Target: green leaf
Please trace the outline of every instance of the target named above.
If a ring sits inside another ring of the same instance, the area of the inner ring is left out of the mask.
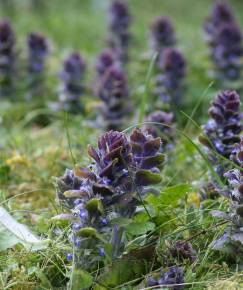
[[[130,234],[135,235],[141,235],[145,234],[149,231],[150,231],[154,230],[155,226],[152,222],[133,222],[126,227],[126,231]]]
[[[137,172],[135,178],[135,183],[140,186],[145,186],[153,184],[157,184],[161,182],[161,178],[160,174],[154,173],[153,173],[149,170],[141,170]]]
[[[12,247],[19,243],[23,245],[26,249],[35,251],[36,250],[42,249],[47,247],[50,240],[46,239],[42,240],[38,238],[33,234],[31,232],[26,226],[17,222],[4,208],[0,207],[0,251],[2,251]]]
[[[94,198],[89,201],[88,202],[86,205],[86,209],[90,212],[95,213],[100,212],[98,213],[103,213],[104,209],[103,208],[102,202],[98,199],[96,198]]]
[[[78,236],[87,238],[91,237],[89,238],[97,238],[98,236],[98,232],[96,231],[97,230],[91,227],[86,227],[81,229],[80,229],[78,233],[77,234]]]
[[[139,260],[119,259],[114,262],[111,266],[106,269],[104,273],[100,276],[98,282],[103,286],[109,287],[113,287],[118,286],[128,281],[133,280],[140,277],[144,273],[145,265],[143,261]]]
[[[115,218],[110,221],[111,226],[112,225],[125,226],[131,223],[131,219],[122,217],[117,217],[119,218]]]
[[[83,270],[79,269],[74,269],[73,273],[72,274],[72,278],[70,290],[77,290],[86,289],[88,288],[92,285],[93,281],[93,277],[87,272]]]
[[[159,197],[159,201],[163,204],[166,205],[177,206],[179,199],[183,198],[191,189],[191,186],[188,184],[181,184],[166,188],[164,191],[162,191]]]

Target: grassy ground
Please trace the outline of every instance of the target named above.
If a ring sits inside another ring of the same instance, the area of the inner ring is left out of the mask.
[[[86,153],[87,144],[95,143],[100,132],[90,127],[83,116],[67,116],[63,114],[51,115],[52,124],[43,128],[33,125],[32,119],[39,113],[35,105],[24,102],[10,103],[5,101],[1,103],[0,152],[0,204],[5,206],[14,217],[27,225],[38,235],[50,237],[53,241],[50,247],[40,252],[30,252],[20,246],[0,252],[0,289],[65,289],[64,285],[70,274],[71,264],[65,259],[65,253],[70,250],[62,238],[53,235],[53,226],[50,222],[50,218],[60,212],[55,202],[55,192],[52,182],[52,177],[62,175],[65,169],[73,166],[72,154],[76,162],[85,165],[89,160]],[[161,249],[160,259],[164,259],[165,242],[170,243],[175,240],[195,235],[191,242],[198,252],[198,265],[186,266],[186,279],[188,289],[242,289],[243,274],[223,255],[214,252],[208,247],[212,240],[223,231],[223,227],[215,228],[215,221],[208,216],[207,212],[212,208],[226,208],[228,204],[222,199],[211,201],[200,210],[194,192],[198,190],[199,182],[204,180],[207,167],[194,146],[178,133],[175,151],[164,171],[163,187],[184,183],[191,185],[188,201],[179,208],[168,205],[159,217],[163,226],[164,213],[173,211],[173,215],[162,229],[158,244]],[[60,69],[62,60],[66,54],[76,49],[83,54],[88,64],[87,82],[92,82],[96,55],[105,48],[106,28],[106,10],[110,0],[54,0],[50,1],[10,0],[6,4],[1,0],[0,18],[8,18],[12,21],[16,34],[18,49],[24,59],[25,36],[32,31],[41,31],[50,38],[52,45],[52,54],[48,64],[48,90],[45,98],[54,100],[57,95],[57,74]],[[134,16],[132,30],[134,36],[129,67],[130,89],[134,104],[140,104],[149,61],[141,57],[148,51],[148,27],[155,16],[162,14],[169,15],[175,24],[179,47],[183,52],[188,62],[188,91],[186,97],[184,111],[190,115],[201,97],[202,101],[194,118],[201,125],[207,118],[207,108],[212,97],[219,88],[210,85],[211,82],[207,75],[209,64],[207,57],[207,49],[203,41],[202,23],[213,1],[177,0],[129,0],[132,15]],[[187,119],[181,114],[179,127],[193,140],[197,140],[198,130],[191,122],[184,131]],[[243,26],[243,1],[230,1],[233,6],[239,21]],[[85,96],[87,107],[95,100],[92,95]],[[136,289],[128,285],[117,285],[117,289]],[[18,95],[24,95],[21,88]],[[32,2],[38,5],[33,7]]]

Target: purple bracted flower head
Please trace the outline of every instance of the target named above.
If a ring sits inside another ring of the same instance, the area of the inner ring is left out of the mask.
[[[222,190],[222,195],[223,195],[230,199],[230,208],[229,213],[218,211],[212,211],[211,214],[215,217],[222,218],[229,222],[230,222],[224,233],[222,237],[215,241],[212,248],[219,250],[223,250],[227,249],[227,252],[230,253],[240,259],[243,255],[243,137],[241,137],[241,141],[233,148],[230,158],[238,167],[234,169],[228,171],[223,175],[228,179],[228,184],[227,188]]]
[[[45,63],[45,60],[48,53],[49,47],[47,40],[42,34],[38,33],[32,33],[28,36],[27,40],[28,48],[28,68],[30,73],[39,74],[43,72]]]
[[[97,74],[98,78],[99,78],[103,77],[106,72],[115,62],[115,57],[111,50],[104,50],[99,56],[97,60],[96,67]]]
[[[151,135],[145,133],[138,129],[135,129],[130,136],[130,143],[132,147],[133,161],[133,165],[136,169],[135,178],[135,184],[138,186],[147,186],[161,182],[161,178],[159,173],[163,164],[164,160],[164,156],[161,152],[161,147],[162,143],[159,137],[155,138]]]
[[[39,96],[43,94],[43,83],[44,73],[46,58],[48,54],[49,50],[49,46],[47,40],[42,34],[38,33],[32,33],[28,36],[27,40],[28,50],[28,67],[29,87],[31,92],[31,96],[35,95],[39,95]]]
[[[71,112],[79,112],[82,108],[80,101],[80,98],[83,93],[84,89],[82,82],[83,80],[86,68],[85,62],[79,53],[73,53],[63,62],[63,70],[60,75],[62,82],[62,92],[60,96],[60,101],[63,105],[64,109]]]
[[[115,131],[111,131],[104,134],[99,138],[98,143],[98,149],[96,150],[91,146],[89,146],[88,153],[94,160],[96,164],[96,174],[102,178],[106,178],[108,183],[114,186],[119,182],[122,176],[127,175],[128,169],[132,161],[131,146],[129,143],[125,134]]]
[[[113,218],[120,217],[126,217],[130,218],[135,213],[136,207],[140,202],[137,196],[137,191],[143,194],[146,186],[155,184],[161,181],[159,170],[164,160],[163,155],[159,153],[161,143],[160,138],[154,138],[151,136],[143,133],[136,128],[132,133],[128,139],[124,133],[113,131],[105,133],[99,138],[97,149],[90,146],[88,148],[88,154],[93,159],[93,163],[87,168],[76,167],[72,170],[67,170],[63,177],[56,179],[56,187],[58,200],[67,208],[71,211],[71,214],[64,214],[55,217],[59,219],[70,219],[73,221],[72,228],[72,241],[77,246],[90,249],[94,248],[93,242],[100,234],[108,235],[109,240],[112,231],[112,241],[114,241],[114,255],[121,251],[123,247],[120,239],[121,229],[117,226],[112,227],[110,222]]]
[[[214,62],[215,68],[216,77],[221,80],[236,80],[240,78],[242,69],[241,59],[243,54],[242,34],[238,26],[233,23],[223,25],[219,28],[215,38],[215,46],[212,51],[212,57]]]
[[[97,94],[103,102],[102,109],[101,107],[103,120],[105,124],[106,129],[111,130],[122,130],[124,123],[125,118],[129,113],[129,108],[128,110],[129,102],[128,95],[127,80],[124,73],[122,69],[114,65],[109,68],[104,76],[101,80],[98,87]]]
[[[11,25],[8,21],[0,21],[0,76],[1,80],[0,82],[1,84],[0,95],[4,97],[5,96],[9,96],[13,94],[14,73],[15,71],[15,56],[16,58],[15,49],[15,37],[14,32]]]
[[[231,190],[229,195],[232,200],[238,204],[242,206],[243,206],[243,137],[242,137],[240,142],[237,144],[235,146],[230,157],[230,159],[236,163],[241,169],[241,171],[239,168],[231,170],[225,173],[225,176],[228,180]],[[242,214],[241,212],[243,218],[243,211]],[[242,221],[242,226],[243,224],[243,220]]]
[[[217,33],[217,31],[221,25],[223,25],[227,23],[232,23],[236,20],[235,19],[233,12],[230,6],[223,2],[217,2],[213,7],[211,13],[211,14],[206,20],[204,26],[205,31],[207,35],[207,38],[209,42],[213,41],[215,33]]]
[[[173,129],[174,125],[173,120],[174,122],[174,114],[170,112],[158,111],[152,112],[154,113],[149,114],[147,118],[146,119],[147,122],[161,123],[161,125],[157,124],[146,124],[145,129],[148,133],[154,137],[154,138],[159,137],[163,140],[163,149],[169,149],[173,147],[174,134]]]
[[[181,98],[184,90],[184,80],[186,73],[186,64],[185,60],[183,56],[177,49],[171,48],[167,48],[160,54],[158,62],[158,67],[160,72],[157,77],[157,82],[156,86],[161,88],[162,96],[164,95],[164,91],[171,98],[171,102],[177,104],[181,102]]]
[[[115,0],[111,5],[109,11],[109,28],[110,32],[109,43],[115,54],[122,63],[123,63],[127,62],[128,58],[128,47],[130,39],[129,27],[131,22],[131,17],[129,13],[127,4],[123,1]]]
[[[152,48],[154,52],[156,52],[160,53],[164,48],[173,46],[176,42],[174,30],[173,26],[169,18],[164,16],[160,16],[155,19],[156,20],[152,23],[150,33],[150,38],[151,48]]]
[[[229,158],[235,143],[240,142],[240,134],[242,130],[242,115],[240,112],[240,98],[238,94],[234,91],[223,91],[217,95],[211,106],[209,110],[209,114],[211,118],[208,122],[204,127],[204,134],[208,138],[200,137],[200,141],[211,151],[213,149],[217,151],[221,155],[227,158]],[[210,153],[214,156],[213,152]]]

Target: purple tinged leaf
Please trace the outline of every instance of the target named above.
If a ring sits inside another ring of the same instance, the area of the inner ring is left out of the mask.
[[[137,186],[147,186],[152,184],[156,184],[160,183],[162,179],[160,175],[161,174],[152,173],[151,171],[147,170],[140,170],[136,172],[135,178],[135,182]]]

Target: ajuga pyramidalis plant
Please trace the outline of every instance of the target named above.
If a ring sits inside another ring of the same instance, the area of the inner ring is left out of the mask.
[[[216,34],[221,25],[223,25],[227,23],[233,23],[235,22],[235,18],[232,10],[230,6],[224,2],[216,2],[212,8],[210,16],[207,18],[204,24],[204,27],[206,39],[209,44],[213,46],[214,45],[215,37]]]
[[[214,78],[219,81],[222,86],[227,87],[232,87],[237,88],[241,85],[239,81],[241,77],[242,69],[242,60],[243,50],[242,37],[242,33],[238,24],[236,23],[234,15],[229,6],[224,3],[217,3],[213,8],[212,13],[205,23],[205,27],[206,37],[210,47],[210,55],[214,66],[213,70]]]
[[[213,211],[212,214],[214,216],[225,220],[229,222],[229,224],[224,233],[222,237],[221,237],[213,244],[213,248],[218,250],[222,250],[234,255],[242,264],[243,252],[243,139],[242,137],[240,143],[236,144],[231,154],[230,159],[238,165],[238,167],[229,171],[225,173],[225,177],[226,177],[228,181],[228,188],[221,193],[230,199],[230,208],[228,214],[220,211]]]
[[[186,62],[181,52],[176,49],[172,48],[165,48],[159,56],[156,81],[155,93],[158,98],[158,101],[166,104],[167,103],[172,104],[170,105],[176,104],[176,106],[181,103],[181,99],[184,92],[185,86],[184,81],[186,73]],[[160,105],[163,106],[163,104]]]
[[[14,91],[15,66],[16,55],[15,48],[15,37],[13,29],[11,25],[8,21],[1,21],[0,24],[0,96],[3,97],[13,97]]]
[[[72,228],[70,239],[79,250],[77,252],[77,264],[85,268],[89,268],[96,260],[94,253],[99,253],[101,245],[106,241],[111,243],[112,249],[112,258],[118,257],[123,252],[123,227],[116,224],[113,219],[122,218],[129,218],[133,216],[137,205],[141,205],[141,199],[146,194],[145,190],[161,181],[160,172],[164,158],[160,151],[161,142],[160,138],[154,138],[150,135],[144,134],[140,129],[135,129],[128,139],[125,134],[115,131],[110,131],[104,134],[99,138],[97,149],[91,146],[88,147],[88,153],[94,162],[89,166],[85,168],[76,167],[72,170],[66,170],[64,176],[56,180],[57,196],[61,204],[69,210],[69,217],[72,221]]]
[[[209,114],[210,118],[207,124],[203,127],[204,135],[206,136],[201,136],[200,140],[207,150],[212,161],[217,160],[214,151],[215,151],[224,157],[229,158],[235,143],[239,142],[240,138],[240,134],[242,130],[242,115],[240,111],[240,96],[234,91],[223,91],[216,96],[209,110]]]
[[[63,64],[63,69],[60,74],[60,78],[62,82],[61,87],[61,92],[59,96],[60,107],[64,110],[73,113],[78,113],[83,110],[82,104],[80,98],[84,92],[83,80],[86,68],[85,62],[81,55],[75,52],[66,58]]]
[[[101,79],[109,68],[113,65],[115,64],[116,60],[114,55],[112,51],[107,49],[100,54],[97,59],[96,66],[97,79]]]
[[[150,33],[150,45],[153,52],[157,52],[159,54],[161,53],[163,49],[167,47],[171,47],[175,44],[176,40],[173,26],[169,18],[164,16],[160,16],[155,19],[151,26]]]
[[[155,101],[154,107],[158,110],[149,114],[146,121],[151,122],[164,123],[165,125],[148,124],[146,127],[149,132],[155,136],[160,136],[165,144],[164,149],[172,149],[174,136],[173,138],[174,109],[180,105],[185,86],[184,80],[186,72],[186,64],[185,60],[183,56],[177,49],[171,48],[166,48],[159,54],[159,58],[156,67],[155,87],[154,91]]]
[[[145,130],[151,135],[156,138],[156,137],[160,137],[162,139],[163,143],[162,149],[168,151],[166,150],[170,150],[173,148],[174,138],[174,130],[173,130],[175,126],[174,121],[174,114],[171,112],[158,111],[160,110],[156,111],[155,111],[148,115],[145,121],[148,122],[145,126]],[[153,124],[150,122],[156,123],[158,124],[154,124]],[[160,122],[161,125],[159,125]]]
[[[112,49],[118,60],[122,63],[126,63],[128,60],[128,49],[130,40],[130,36],[129,27],[131,22],[131,18],[128,7],[126,1],[116,0],[112,2],[110,7],[108,16],[109,20],[109,32],[110,32],[108,40],[109,45]]]
[[[242,60],[243,52],[242,33],[240,29],[237,24],[231,23],[233,24],[228,24],[222,25],[217,34],[215,38],[215,45],[212,51],[212,57],[214,64],[215,76],[216,80],[217,78],[223,85],[226,80],[227,81],[233,82],[240,80],[242,73]],[[228,86],[228,83],[226,82],[224,86]]]
[[[96,94],[101,99],[103,103],[101,107],[102,119],[102,123],[106,130],[122,130],[125,122],[125,118],[129,115],[130,110],[129,107],[130,103],[129,100],[129,96],[127,84],[127,80],[124,71],[118,66],[112,65],[106,72],[99,82]]]
[[[27,66],[28,74],[28,87],[30,92],[30,96],[28,97],[36,96],[40,97],[43,93],[44,89],[43,87],[43,83],[45,75],[45,69],[46,59],[49,51],[49,47],[47,39],[41,34],[39,33],[32,33],[28,36],[27,40],[28,54],[28,68]]]
[[[242,129],[242,115],[240,111],[240,98],[238,94],[234,91],[223,91],[216,96],[209,110],[209,114],[210,118],[206,125],[203,128],[204,135],[199,137],[200,142],[204,145],[209,160],[213,166],[215,171],[222,180],[224,179],[223,175],[227,168],[229,162],[225,162],[220,156],[229,159],[231,153],[235,143],[239,142]],[[211,175],[210,177],[210,181],[206,188],[205,187],[206,192],[211,192],[211,196],[218,192],[218,184]]]
[[[182,267],[172,266],[174,267],[170,267],[168,271],[163,271],[158,278],[158,274],[156,277],[149,277],[147,280],[147,286],[150,287],[154,287],[154,285],[157,289],[160,286],[167,289],[180,290],[184,288],[184,284],[183,286],[184,280],[184,274],[183,269]]]

